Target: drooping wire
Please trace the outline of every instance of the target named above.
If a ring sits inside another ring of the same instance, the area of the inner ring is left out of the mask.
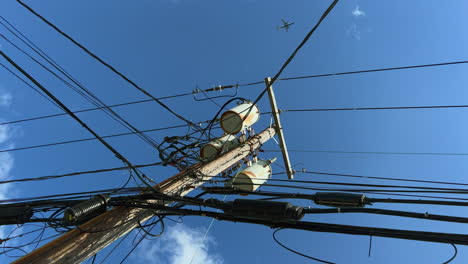
[[[276,237],[276,233],[281,230],[286,229],[284,228],[277,228],[273,233],[273,238],[276,243],[285,249],[293,253],[301,256],[321,263],[332,264],[337,264],[335,263],[320,259],[306,255],[290,248],[281,243]]]
[[[458,253],[458,251],[456,245],[452,243],[453,244],[451,244],[454,249],[454,253],[452,257],[450,259],[443,263],[443,264],[447,264],[454,260],[456,257]]]

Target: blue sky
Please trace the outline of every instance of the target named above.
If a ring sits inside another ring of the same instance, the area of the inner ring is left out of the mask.
[[[66,32],[156,96],[167,96],[220,85],[254,82],[273,75],[329,5],[330,1],[264,1],[248,0],[232,1],[154,0],[127,1],[115,0],[66,2],[55,0],[31,1],[26,2]],[[341,1],[285,71],[284,77],[462,60],[467,59],[466,4],[460,1],[419,1]],[[299,113],[285,112],[281,117],[290,150],[391,152],[466,153],[468,126],[463,122],[468,109],[428,109],[424,110],[360,111]],[[443,105],[466,104],[467,65],[441,67],[277,82],[274,86],[280,109]],[[309,263],[309,261],[282,249],[271,238],[272,230],[266,227],[215,221],[206,240],[202,239],[211,219],[185,216],[182,226],[169,221],[166,236],[146,242],[126,263],[145,263],[153,259],[163,263],[188,263],[194,249],[201,244],[192,263]],[[316,153],[291,152],[290,156],[297,169],[371,176],[440,180],[466,182],[467,155],[403,155]],[[286,230],[277,234],[281,241],[292,248],[316,257],[339,263],[441,263],[451,257],[451,245],[373,238],[372,257],[367,257],[369,237],[323,234]],[[48,27],[13,0],[2,0],[0,4],[0,13],[106,103],[115,104],[147,98]],[[0,153],[0,178],[21,178],[112,167],[123,165],[95,140],[46,148]],[[66,116],[0,127],[0,149],[6,149],[90,137],[75,121]],[[1,198],[14,198],[116,187],[122,185],[128,176],[125,171],[51,181],[4,185],[0,189]],[[9,121],[61,112],[56,107],[5,71],[0,69],[0,120]],[[355,214],[306,217],[311,221],[448,232],[468,233],[468,228],[464,225]],[[92,106],[2,40],[1,48],[58,96],[74,111]],[[183,124],[154,102],[117,108],[117,112],[141,130]],[[209,101],[196,101],[189,96],[163,101],[183,116],[195,122],[211,119],[219,107]],[[135,164],[156,162],[158,157],[155,151],[135,136],[108,139],[112,144]],[[126,132],[104,114],[94,111],[79,115],[101,135]],[[456,208],[421,206],[379,206],[375,207],[467,216],[465,212]],[[173,167],[144,168],[145,173],[158,182],[177,172]],[[106,262],[115,264],[131,248],[132,236]],[[264,86],[239,87],[239,96],[254,99]],[[185,134],[185,129],[149,133],[157,142],[168,136]],[[307,174],[297,174],[296,179],[346,180]],[[282,19],[295,22],[289,32],[277,31]],[[453,263],[466,263],[468,250],[460,245],[459,255]],[[270,117],[263,116],[254,129],[259,131],[270,124]],[[269,106],[266,98],[259,103],[260,110],[267,113]],[[264,149],[279,149],[273,141],[265,145]],[[98,263],[108,252],[106,248],[97,258]],[[280,154],[267,152],[262,157],[269,158]],[[0,33],[12,38],[3,27]],[[228,95],[233,90],[211,95]],[[274,172],[282,172],[281,167],[274,166]],[[2,256],[1,263],[13,260]],[[350,182],[378,183],[371,180]],[[295,204],[312,205],[295,200]]]

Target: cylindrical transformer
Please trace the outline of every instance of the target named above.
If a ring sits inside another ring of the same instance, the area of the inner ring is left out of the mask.
[[[245,102],[240,104],[233,108],[223,113],[220,120],[221,126],[225,133],[232,134],[236,134],[241,131],[241,130],[251,126],[259,120],[260,114],[259,110],[256,105],[251,102]]]
[[[270,165],[272,161],[268,160],[258,160],[258,161],[241,171],[234,179],[232,183],[232,186],[244,191],[254,191],[260,187],[260,186],[266,182],[266,180],[270,178],[272,173],[271,165]]]
[[[228,134],[226,135],[216,139],[205,145],[200,149],[200,154],[201,158],[205,159],[210,160],[215,158],[221,154],[234,148],[240,145],[240,143],[238,139],[233,135]]]

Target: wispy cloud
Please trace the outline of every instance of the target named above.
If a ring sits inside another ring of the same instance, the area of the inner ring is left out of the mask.
[[[8,107],[10,106],[12,101],[12,97],[11,94],[7,93],[2,93],[4,94],[0,94],[0,106]]]
[[[0,180],[4,180],[11,177],[11,170],[13,169],[14,161],[13,156],[9,153],[0,153]],[[4,125],[5,126],[0,126],[0,146],[3,148],[10,148],[14,145],[11,143],[10,130],[8,126]],[[9,186],[8,184],[0,184],[0,200],[6,199]]]
[[[191,264],[221,264],[224,262],[222,257],[214,252],[215,240],[209,236],[204,239],[204,230],[190,228],[182,224],[177,225],[169,228],[168,229],[159,240],[152,240],[144,241],[139,248],[139,252],[138,257],[141,263],[147,263],[178,264],[189,264],[192,259]]]
[[[360,40],[361,38],[361,32],[356,24],[354,24],[354,23],[350,25],[346,32],[347,35],[352,37],[357,40]]]
[[[361,16],[365,16],[367,14],[362,10],[361,10],[359,6],[357,6],[353,9],[352,14],[353,16],[357,17]]]
[[[346,31],[346,35],[350,36],[356,40],[361,40],[361,33],[360,26],[357,25],[359,19],[357,18],[366,16],[366,15],[365,11],[361,10],[359,6],[357,5],[352,11],[351,13],[353,16],[354,17],[353,22],[348,28]],[[363,23],[358,23],[361,24]]]

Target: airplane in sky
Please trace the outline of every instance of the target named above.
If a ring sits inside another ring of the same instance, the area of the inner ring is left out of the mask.
[[[294,22],[290,23],[282,19],[281,20],[283,24],[283,26],[278,27],[278,30],[283,29],[285,29],[286,33],[288,31],[291,25],[295,24]]]

